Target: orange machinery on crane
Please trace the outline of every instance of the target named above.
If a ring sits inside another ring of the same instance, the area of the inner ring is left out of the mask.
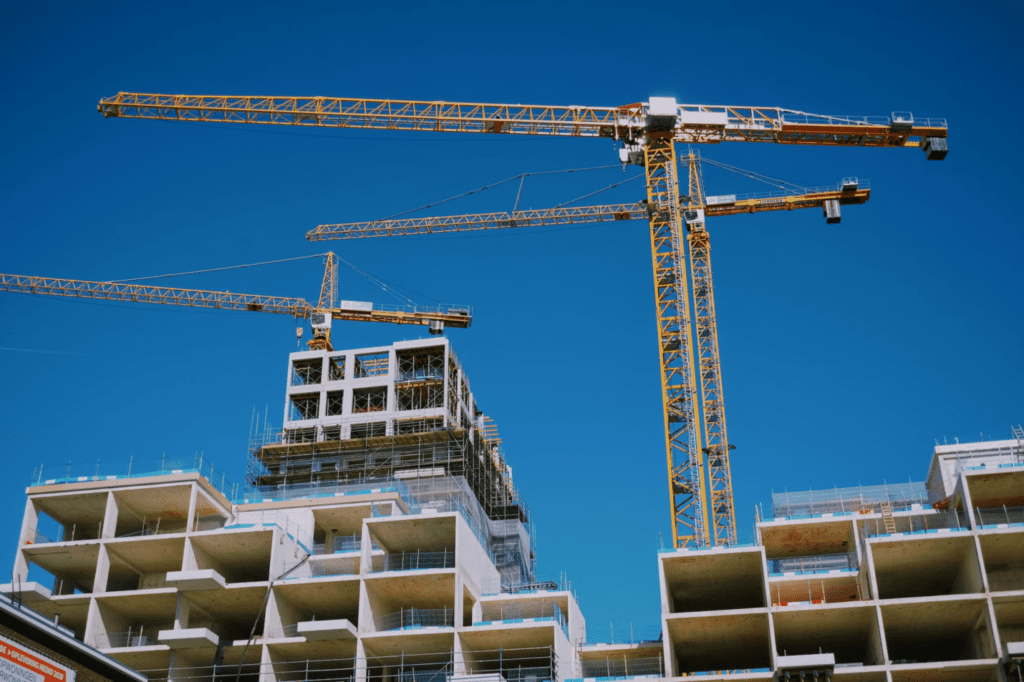
[[[471,325],[471,309],[463,306],[444,306],[425,308],[417,306],[378,306],[368,302],[337,300],[337,264],[333,252],[325,255],[325,268],[318,302],[315,306],[303,299],[296,298],[152,286],[122,282],[100,282],[22,275],[0,274],[0,291],[45,295],[245,311],[276,313],[310,320],[313,336],[307,343],[311,350],[331,350],[331,329],[333,320],[382,322],[430,326],[430,333],[438,334],[446,327],[465,328]],[[301,337],[301,326],[296,333]]]
[[[317,97],[167,95],[123,92],[98,102],[98,112],[107,117],[314,127],[602,138],[620,141],[620,160],[644,165],[647,183],[647,217],[650,229],[660,356],[664,425],[672,516],[673,546],[708,546],[707,504],[700,478],[704,465],[698,414],[694,347],[690,335],[691,316],[682,233],[683,220],[675,148],[675,143],[764,142],[799,145],[922,148],[929,159],[939,160],[946,156],[948,129],[945,119],[917,119],[903,111],[887,117],[856,117],[820,115],[775,107],[721,106],[678,104],[674,98],[652,97],[647,101],[615,107],[546,106]]]
[[[737,539],[729,450],[733,449],[727,436],[710,259],[710,243],[704,222],[705,216],[729,215],[822,207],[827,223],[840,223],[842,205],[866,203],[870,197],[870,187],[856,178],[845,178],[836,186],[749,196],[723,195],[710,197],[705,194],[700,163],[706,160],[691,152],[685,159],[688,168],[689,190],[683,215],[687,228],[696,333],[696,352],[700,375],[701,405],[706,415],[703,421],[704,452],[707,456],[706,481],[702,477],[700,485],[708,500],[704,514],[710,513],[711,536],[716,544],[735,544]],[[305,235],[311,241],[415,235],[550,225],[590,223],[649,218],[646,201],[630,204],[571,207],[501,213],[458,215],[324,225],[318,226]],[[713,165],[760,179],[765,177],[711,161]]]

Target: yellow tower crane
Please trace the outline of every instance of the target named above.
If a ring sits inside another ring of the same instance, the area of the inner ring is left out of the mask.
[[[709,535],[702,481],[704,466],[695,371],[695,352],[690,334],[691,323],[675,143],[764,142],[800,145],[921,148],[931,160],[946,156],[948,128],[945,119],[916,119],[905,111],[886,117],[855,117],[820,115],[775,107],[721,106],[678,104],[674,98],[652,97],[647,101],[615,107],[548,106],[317,97],[171,95],[122,92],[98,102],[98,112],[107,117],[314,127],[602,138],[620,141],[620,161],[643,162],[647,183],[647,209],[653,261],[667,463],[670,474],[673,544],[677,547],[707,545]]]
[[[314,305],[303,299],[296,298],[165,287],[111,281],[103,282],[8,274],[0,274],[0,291],[44,295],[245,311],[276,313],[310,320],[314,336],[307,342],[310,350],[331,350],[331,327],[334,320],[381,322],[430,326],[430,333],[440,333],[446,327],[465,328],[471,325],[471,309],[463,306],[420,307],[416,306],[379,306],[368,302],[337,300],[337,263],[334,253],[327,253],[318,303]]]
[[[700,163],[705,162],[760,179],[766,177],[704,159],[692,152],[684,158],[688,169],[689,193],[683,200],[683,219],[687,227],[690,283],[693,294],[697,365],[699,370],[706,477],[701,484],[707,502],[700,512],[706,521],[710,512],[710,535],[715,544],[736,544],[737,538],[729,456],[730,446],[727,435],[710,258],[710,240],[704,221],[706,216],[814,208],[822,208],[828,224],[841,220],[840,206],[865,203],[871,197],[868,184],[855,178],[845,178],[835,186],[760,195],[727,195],[709,196],[705,194]],[[580,224],[649,218],[646,201],[631,204],[570,207],[500,213],[474,214],[321,225],[307,232],[307,239],[315,241],[429,234],[550,225]],[[670,477],[684,475],[700,479],[700,472],[670,472]]]

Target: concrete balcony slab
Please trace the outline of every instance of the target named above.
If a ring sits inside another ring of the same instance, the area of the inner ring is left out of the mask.
[[[309,621],[297,623],[297,633],[309,640],[344,639],[354,639],[358,636],[356,629],[348,619],[335,619],[333,620]]]
[[[220,589],[226,587],[226,581],[215,569],[201,569],[203,570],[179,571],[167,572],[166,583],[176,587],[182,591],[199,591]]]
[[[216,647],[220,638],[207,628],[187,628],[189,629],[159,630],[157,639],[160,643],[168,645],[172,649],[188,649]]]

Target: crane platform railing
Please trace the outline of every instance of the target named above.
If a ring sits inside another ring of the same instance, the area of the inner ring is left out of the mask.
[[[788,197],[821,194],[832,194],[842,190],[842,183],[830,185],[813,187],[801,187],[799,192],[795,190],[790,191],[784,190],[739,194],[711,195],[704,198],[705,202],[709,207],[717,204],[728,203],[735,203],[752,200],[777,199],[783,199]],[[870,183],[866,180],[858,180],[856,190],[865,190],[870,189]]]

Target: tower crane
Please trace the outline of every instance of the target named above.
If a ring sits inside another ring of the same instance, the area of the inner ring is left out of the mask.
[[[660,97],[616,107],[549,106],[321,97],[226,96],[174,95],[122,92],[98,102],[98,112],[107,117],[311,127],[605,138],[620,143],[620,160],[644,165],[647,183],[647,209],[653,262],[665,438],[672,511],[673,545],[680,548],[708,545],[706,505],[701,476],[704,469],[702,435],[698,421],[695,351],[690,334],[690,296],[683,243],[683,221],[675,143],[760,142],[801,145],[922,148],[928,159],[941,160],[948,152],[948,129],[945,119],[916,119],[908,112],[895,112],[889,117],[857,117],[822,115],[775,107],[721,106],[677,103],[674,98]]]
[[[675,476],[685,475],[699,481],[707,503],[700,513],[705,520],[710,512],[711,539],[717,544],[736,544],[736,529],[727,433],[724,406],[710,258],[710,241],[705,225],[705,216],[814,208],[822,208],[828,223],[837,223],[841,220],[840,206],[865,203],[870,197],[870,187],[856,178],[845,178],[835,186],[755,196],[722,195],[710,197],[705,194],[700,163],[709,161],[692,152],[684,158],[688,169],[689,193],[684,200],[683,219],[687,227],[690,283],[693,292],[696,351],[700,382],[704,446],[703,452],[707,455],[706,480],[700,478],[701,472],[669,472]],[[312,241],[415,235],[550,225],[583,224],[624,220],[648,219],[646,202],[637,203],[478,214],[459,215],[323,225],[310,230],[306,236]],[[727,166],[711,162],[729,170],[756,175]]]
[[[56,296],[259,312],[284,314],[310,320],[313,336],[307,344],[311,350],[331,350],[331,329],[333,320],[380,322],[429,326],[431,334],[441,333],[445,327],[465,328],[471,325],[471,310],[464,306],[421,307],[417,306],[378,306],[369,302],[337,300],[337,263],[334,253],[327,253],[318,303],[314,305],[300,298],[246,294],[178,288],[171,288],[111,281],[103,282],[8,274],[0,274],[0,291]],[[296,333],[301,337],[301,326]]]

